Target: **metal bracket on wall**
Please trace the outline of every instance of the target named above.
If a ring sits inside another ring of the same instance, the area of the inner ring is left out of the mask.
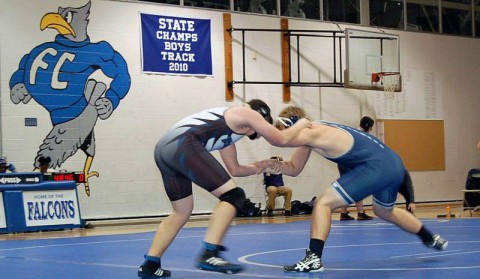
[[[342,74],[343,70],[342,62],[343,48],[342,40],[345,38],[344,31],[320,30],[288,30],[288,19],[281,19],[281,29],[242,28],[233,28],[231,25],[231,20],[228,20],[228,14],[224,14],[225,53],[226,81],[226,100],[229,101],[233,100],[233,88],[235,84],[279,84],[283,85],[283,102],[290,102],[290,87],[294,86],[303,87],[344,87],[343,78]],[[282,68],[282,81],[253,81],[247,80],[246,71],[245,36],[245,32],[281,32]],[[333,73],[331,73],[332,79],[330,82],[311,82],[302,80],[301,69],[301,49],[300,38],[304,37],[332,38],[333,50],[332,56],[333,62]],[[242,62],[242,80],[233,80],[232,35],[233,32],[241,32]],[[292,77],[292,52],[296,52],[296,57],[297,73],[296,77]],[[296,43],[295,48],[292,48],[292,37],[296,39]]]

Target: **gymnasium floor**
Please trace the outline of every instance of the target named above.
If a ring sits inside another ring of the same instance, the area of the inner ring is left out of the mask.
[[[371,221],[338,221],[338,214],[332,216],[333,224],[330,237],[326,245],[323,258],[325,269],[324,273],[308,274],[283,273],[282,265],[295,263],[304,256],[309,237],[309,225],[308,216],[284,217],[280,215],[274,217],[238,218],[229,231],[224,244],[231,249],[223,255],[230,261],[244,263],[246,271],[233,275],[228,275],[197,270],[194,265],[200,242],[203,238],[207,222],[205,218],[193,218],[187,227],[182,230],[162,260],[162,265],[172,271],[172,278],[450,278],[479,278],[480,270],[480,218],[478,212],[472,217],[449,219],[435,217],[444,210],[442,206],[435,208],[423,208],[419,206],[417,214],[431,230],[448,238],[449,244],[447,250],[440,252],[424,247],[417,238],[377,218]],[[152,223],[132,222],[127,225],[98,223],[91,229],[0,235],[0,278],[24,279],[67,278],[94,278],[109,279],[136,278],[136,270],[149,246],[158,222]]]

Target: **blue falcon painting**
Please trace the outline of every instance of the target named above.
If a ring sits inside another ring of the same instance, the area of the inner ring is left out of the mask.
[[[86,158],[83,171],[85,176],[85,193],[90,196],[89,177],[98,176],[98,172],[90,170],[95,153],[95,145],[94,128],[98,119],[105,120],[109,118],[130,89],[131,81],[126,60],[107,41],[91,42],[87,30],[91,5],[89,1],[85,6],[78,8],[69,7],[58,9],[58,13],[49,13],[43,16],[40,25],[42,31],[48,28],[55,29],[59,33],[52,42],[47,42],[37,46],[22,58],[18,68],[10,78],[10,97],[13,104],[28,103],[32,98],[49,112],[53,127],[41,144],[37,153],[34,163],[35,168],[39,167],[39,157],[51,157],[50,168],[60,167],[65,161],[80,149],[86,154]],[[102,73],[102,77],[106,76],[109,82],[96,78],[98,72]]]

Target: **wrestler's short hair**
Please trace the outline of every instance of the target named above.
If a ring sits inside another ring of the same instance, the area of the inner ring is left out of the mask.
[[[280,117],[284,117],[289,118],[293,116],[298,116],[296,117],[302,118],[306,117],[306,113],[305,112],[302,108],[294,106],[288,106],[281,111],[278,116]]]

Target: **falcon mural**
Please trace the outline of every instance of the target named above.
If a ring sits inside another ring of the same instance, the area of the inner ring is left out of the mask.
[[[41,144],[34,163],[36,170],[40,165],[38,159],[42,157],[51,157],[49,168],[59,167],[80,149],[86,154],[86,158],[83,171],[85,178],[84,182],[86,194],[90,196],[89,178],[100,175],[95,171],[90,171],[95,154],[95,143],[94,128],[98,119],[105,120],[109,118],[130,89],[131,82],[126,61],[107,41],[91,42],[87,32],[91,3],[89,1],[85,6],[78,8],[71,7],[58,9],[58,13],[49,13],[43,16],[40,25],[42,31],[48,28],[55,29],[59,33],[52,42],[47,42],[37,46],[22,58],[18,68],[11,77],[9,85],[11,101],[15,104],[23,103],[27,104],[32,98],[49,112],[53,127]]]

